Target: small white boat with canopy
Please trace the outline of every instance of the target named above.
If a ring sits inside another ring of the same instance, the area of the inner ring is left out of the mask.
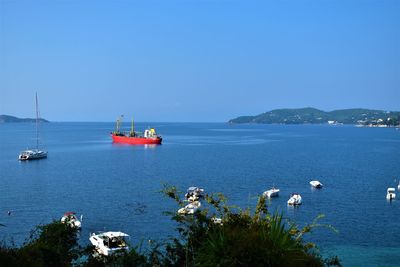
[[[396,195],[395,192],[395,188],[388,188],[387,191],[387,197],[386,195],[387,200],[391,200],[395,199]]]
[[[81,221],[79,221],[77,217],[75,212],[66,212],[61,219],[61,222],[65,224],[66,224],[72,228],[80,229],[81,227],[82,215],[81,217]]]
[[[204,198],[204,189],[202,188],[191,186],[193,187],[189,187],[186,194],[185,195],[186,200],[189,200],[187,201],[192,202],[200,200],[202,198]]]
[[[110,232],[105,232],[97,234],[93,233],[89,239],[92,244],[97,252],[102,255],[107,256],[128,252],[129,248],[126,242],[126,238],[130,236],[122,232],[118,232],[108,231]]]
[[[310,185],[315,188],[322,188],[323,186],[323,185],[320,181],[316,180],[312,180],[314,181],[310,181]]]
[[[288,201],[287,200],[288,205],[292,205],[294,206],[301,205],[302,203],[302,199],[301,195],[297,193],[293,193]]]

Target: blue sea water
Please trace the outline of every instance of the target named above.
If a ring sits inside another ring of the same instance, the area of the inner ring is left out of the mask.
[[[193,185],[204,187],[207,192],[223,192],[232,204],[244,207],[254,206],[257,196],[274,185],[281,189],[281,196],[269,202],[269,210],[278,211],[302,226],[310,222],[321,213],[326,216],[319,222],[332,225],[339,233],[323,228],[316,229],[308,238],[316,242],[324,255],[337,255],[342,259],[344,266],[400,266],[400,191],[397,200],[390,202],[385,199],[387,187],[397,187],[400,177],[400,131],[393,128],[358,128],[350,126],[308,125],[232,125],[220,123],[139,123],[136,128],[155,127],[164,137],[163,145],[150,147],[112,144],[109,133],[114,127],[114,123],[56,123],[42,124],[42,138],[49,153],[48,159],[20,163],[17,159],[18,153],[34,142],[34,126],[30,124],[0,124],[0,223],[7,225],[0,228],[0,239],[21,245],[35,225],[47,223],[54,219],[59,219],[65,211],[75,211],[83,216],[82,243],[88,243],[89,232],[105,230],[120,230],[131,234],[131,242],[136,244],[149,239],[161,240],[171,234],[176,225],[162,212],[176,210],[174,203],[159,193],[164,182],[178,186],[182,191]],[[287,207],[286,202],[291,192],[299,192],[303,198],[303,205],[297,208]],[[320,190],[312,190],[309,185],[311,179],[318,179],[326,186]]]

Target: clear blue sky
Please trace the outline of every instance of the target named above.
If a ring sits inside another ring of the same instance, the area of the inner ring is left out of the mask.
[[[34,116],[34,92],[38,92],[42,116],[53,121],[112,121],[119,115],[134,116],[137,121],[224,121],[239,115],[253,115],[277,108],[292,108],[310,106],[326,110],[360,107],[400,111],[400,1],[394,0],[330,0],[254,1],[250,0],[132,1],[125,0],[115,1],[14,1],[0,0],[0,113],[26,117]]]

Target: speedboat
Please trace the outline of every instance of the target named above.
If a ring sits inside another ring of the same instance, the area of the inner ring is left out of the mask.
[[[74,212],[66,212],[61,219],[61,222],[65,224],[66,224],[72,228],[80,229],[81,227],[81,221],[79,221],[75,214],[77,214]],[[82,221],[82,217],[81,215],[81,219]]]
[[[287,200],[288,205],[293,205],[293,206],[297,205],[301,205],[302,203],[302,199],[301,195],[297,193],[293,193],[288,201]]]
[[[130,236],[122,232],[115,232],[109,231],[111,232],[103,232],[98,234],[92,233],[89,239],[92,244],[97,252],[102,255],[107,256],[114,255],[120,253],[128,252],[129,248],[125,239]]]
[[[395,188],[388,188],[387,190],[387,194],[386,199],[389,200],[395,199],[396,195],[395,192]]]
[[[193,214],[200,208],[201,204],[199,201],[193,201],[184,207],[178,210],[178,214],[183,215],[189,215]]]
[[[312,180],[314,181],[310,181],[310,185],[314,187],[315,188],[322,188],[323,186],[324,185],[317,180]]]
[[[263,193],[263,197],[267,197],[270,198],[279,196],[279,194],[280,190],[274,187],[268,190]]]
[[[186,200],[188,200],[190,202],[198,201],[200,199],[204,197],[204,189],[197,187],[189,187],[186,194],[185,195]]]

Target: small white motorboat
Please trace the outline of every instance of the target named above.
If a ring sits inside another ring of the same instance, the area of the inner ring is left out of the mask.
[[[280,190],[274,187],[268,190],[263,193],[263,197],[267,197],[270,198],[274,197],[278,197],[279,195]]]
[[[190,202],[198,201],[200,199],[204,197],[204,189],[197,187],[189,187],[186,194],[185,195],[186,200],[188,200]]]
[[[193,214],[200,208],[201,204],[199,201],[193,201],[184,207],[178,210],[178,214],[183,215],[188,215]]]
[[[213,217],[212,216],[211,221],[215,224],[223,225],[222,220],[222,219],[217,217]]]
[[[399,180],[398,189],[400,192],[400,182]]]
[[[79,221],[77,217],[75,212],[66,212],[61,219],[61,223],[62,223],[66,224],[72,228],[75,228],[80,229],[81,227],[81,221]],[[81,219],[82,221],[82,217],[81,215]]]
[[[387,197],[386,195],[387,200],[391,200],[395,199],[396,195],[395,192],[395,188],[388,188],[387,191]]]
[[[122,232],[115,232],[109,231],[111,232],[105,232],[97,234],[92,233],[89,239],[92,244],[97,252],[101,255],[108,256],[120,253],[128,252],[129,248],[125,239],[130,236]]]
[[[293,193],[288,201],[287,200],[288,205],[294,205],[292,206],[301,205],[302,203],[302,199],[301,195],[297,193]]]
[[[323,184],[317,180],[312,180],[314,181],[310,181],[310,185],[315,188],[322,188],[323,186]]]

